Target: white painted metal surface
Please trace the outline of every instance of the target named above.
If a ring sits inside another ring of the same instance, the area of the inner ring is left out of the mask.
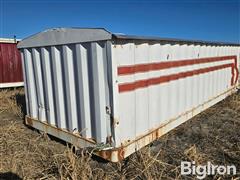
[[[213,98],[237,85],[237,68],[239,67],[236,63],[236,59],[239,59],[239,48],[226,46],[201,46],[173,44],[163,43],[142,43],[129,41],[128,43],[122,42],[115,44],[112,50],[113,54],[113,60],[117,63],[118,73],[119,92],[118,97],[118,113],[115,117],[120,121],[118,128],[119,129],[115,139],[118,146],[125,144],[130,141],[147,133],[151,130],[164,124],[170,120],[178,117],[186,112],[191,111],[200,105],[204,104]]]
[[[24,86],[24,82],[15,82],[11,83],[0,83],[0,88],[4,88],[15,87],[19,87]]]
[[[238,85],[238,75],[240,50],[239,45],[195,41],[158,39],[128,36],[120,36],[98,29],[81,29],[81,31],[74,30],[69,34],[67,29],[56,29],[47,31],[23,40],[19,45],[24,61],[24,68],[27,106],[28,112],[26,120],[27,124],[72,143],[81,146],[86,142],[85,146],[102,147],[98,155],[115,162],[124,158],[202,111],[218,102],[235,91]],[[55,36],[61,37],[62,40],[54,39]],[[79,143],[74,139],[79,136]],[[73,41],[75,36],[79,42]],[[48,42],[45,37],[51,37]],[[84,38],[80,38],[83,32]],[[93,35],[96,31],[98,36]]]
[[[0,38],[0,43],[15,43],[21,41],[21,39],[16,39],[4,38]]]
[[[108,87],[106,79],[107,79],[106,60],[106,42],[96,42],[91,43],[68,45],[34,48],[27,48],[22,51],[24,59],[28,105],[29,116],[43,122],[46,122],[50,125],[58,127],[56,128],[67,130],[73,133],[80,133],[83,137],[95,139],[99,143],[106,143],[106,139],[110,134],[110,115],[106,114],[106,107],[108,104],[109,95],[106,89]]]

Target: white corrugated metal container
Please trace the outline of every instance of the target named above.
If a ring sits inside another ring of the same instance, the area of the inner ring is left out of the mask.
[[[155,38],[121,35],[113,34],[103,29],[75,28],[58,28],[44,31],[25,39],[18,44],[22,57],[24,68],[24,75],[27,109],[26,124],[71,143],[79,147],[96,147],[96,154],[111,161],[116,162],[123,159],[154,140],[236,91],[239,83],[238,76],[240,48],[238,44]]]

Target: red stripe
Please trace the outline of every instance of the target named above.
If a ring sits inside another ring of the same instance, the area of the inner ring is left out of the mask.
[[[231,67],[232,69],[234,66],[234,64],[230,63],[232,64],[226,64],[212,67],[199,69],[197,70],[189,71],[175,74],[163,76],[155,78],[148,79],[144,80],[140,80],[135,82],[129,83],[119,84],[119,90],[120,94],[122,92],[132,91],[141,88],[148,87],[148,86],[160,84],[168,82],[182,78],[190,77],[195,75],[207,73],[209,72],[218,70]],[[231,84],[233,81],[232,79],[232,81]],[[233,75],[233,72],[232,73]]]
[[[238,80],[239,76],[239,73],[237,61],[237,57],[236,55],[234,59],[235,63],[236,76],[234,84],[236,84]]]
[[[229,60],[233,60],[234,58],[235,62],[237,58],[236,56],[223,56],[219,57],[215,57],[203,58],[193,59],[183,60],[177,61],[179,60],[173,61],[169,61],[165,62],[155,63],[142,64],[126,66],[118,67],[118,75],[127,75],[137,73],[152,71],[165,69],[190,65],[205,63],[220,61]],[[236,62],[235,63],[236,66]]]

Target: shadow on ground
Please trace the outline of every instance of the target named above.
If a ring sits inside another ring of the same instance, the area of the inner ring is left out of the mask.
[[[26,95],[22,94],[19,93],[15,95],[17,104],[20,108],[21,106],[21,110],[25,118],[26,112],[26,105],[25,96]]]
[[[0,180],[22,180],[22,178],[21,178],[17,175],[11,172],[8,172],[4,173],[0,173]]]

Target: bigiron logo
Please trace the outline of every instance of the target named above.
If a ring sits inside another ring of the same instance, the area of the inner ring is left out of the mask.
[[[195,161],[191,162],[186,161],[182,161],[181,164],[181,175],[196,175],[196,178],[201,179],[203,179],[209,175],[236,175],[236,166],[234,165],[229,165],[225,166],[221,165],[214,165],[210,162],[206,162],[208,163],[205,165],[196,165]]]

